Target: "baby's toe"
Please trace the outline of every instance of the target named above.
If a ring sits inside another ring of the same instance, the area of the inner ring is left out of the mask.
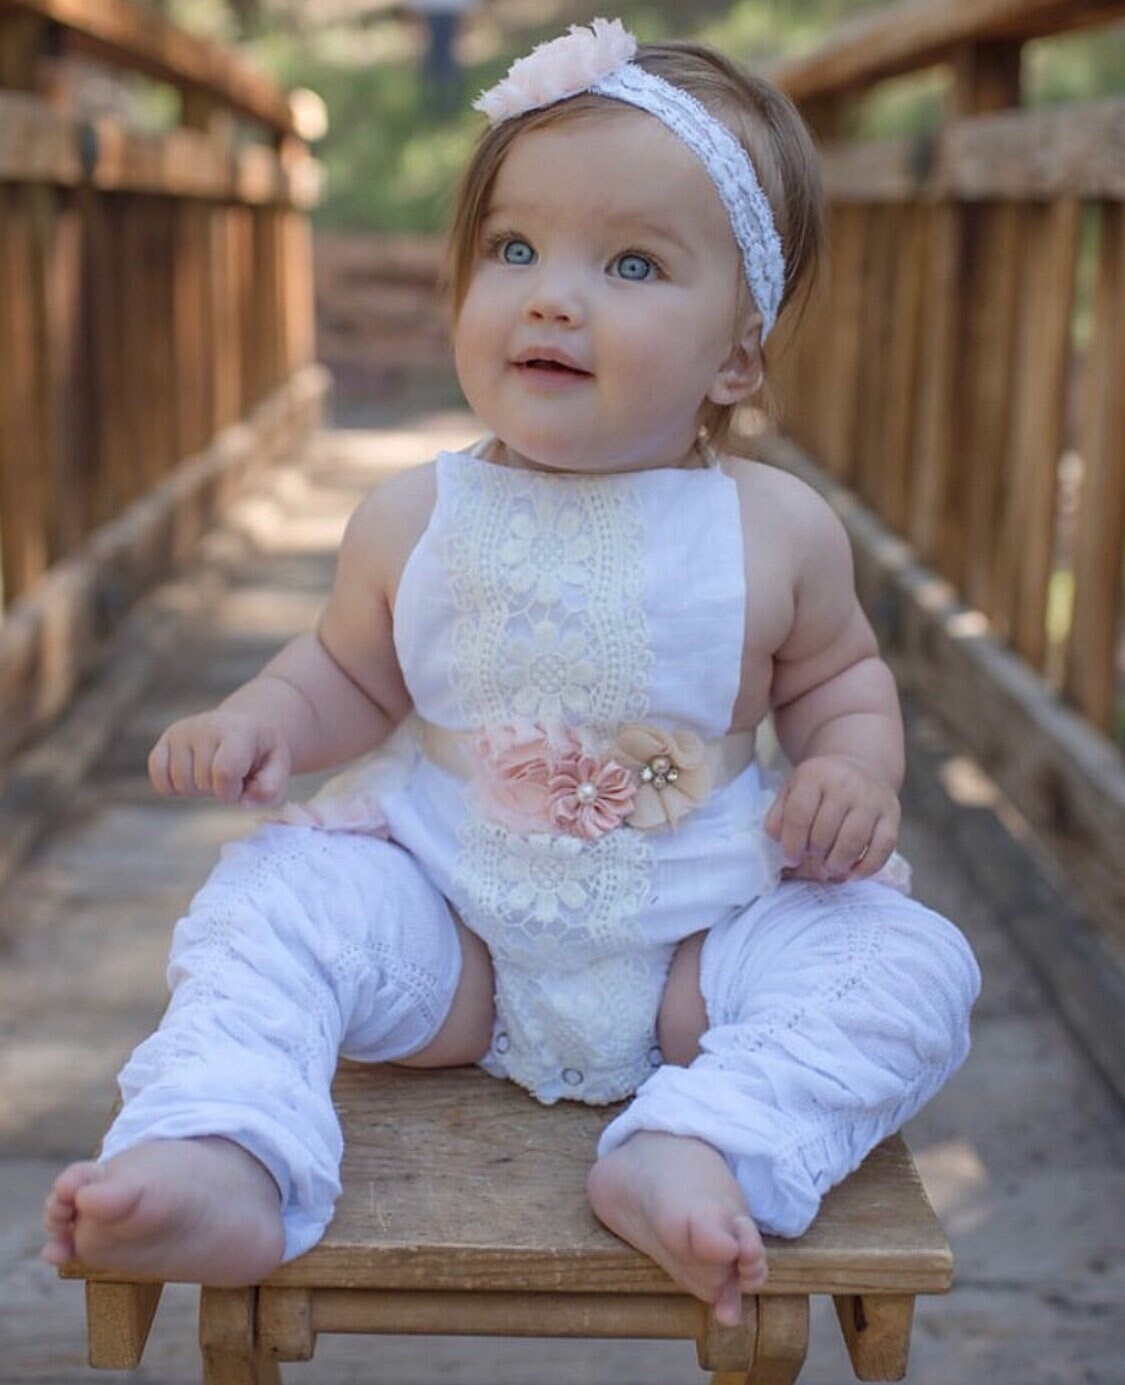
[[[723,1284],[713,1304],[713,1314],[716,1322],[723,1327],[737,1327],[742,1321],[742,1306],[740,1285],[736,1276],[732,1275]]]
[[[58,1234],[52,1236],[46,1243],[40,1252],[40,1259],[52,1266],[59,1266],[75,1258],[75,1248],[72,1236]]]
[[[740,1216],[735,1219],[733,1229],[739,1245],[738,1258],[739,1279],[743,1291],[756,1291],[765,1283],[768,1271],[767,1258],[760,1234],[756,1226],[748,1216]]]
[[[94,1161],[81,1161],[67,1167],[55,1180],[48,1201],[55,1200],[72,1203],[79,1189],[104,1176],[105,1171],[103,1166]]]
[[[739,1242],[733,1231],[728,1219],[720,1209],[710,1209],[704,1213],[695,1214],[689,1218],[687,1230],[690,1254],[696,1259],[718,1265],[733,1265],[739,1255],[740,1249]]]

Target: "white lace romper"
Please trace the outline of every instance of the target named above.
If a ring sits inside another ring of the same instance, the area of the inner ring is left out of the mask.
[[[770,796],[752,759],[671,828],[641,831],[622,823],[593,840],[553,830],[518,831],[480,812],[470,783],[422,751],[422,721],[472,742],[471,734],[515,726],[580,728],[585,742],[609,748],[623,727],[642,724],[715,742],[727,734],[739,684],[746,601],[742,534],[736,485],[719,467],[588,477],[531,473],[499,466],[471,453],[440,453],[434,512],[402,575],[394,613],[394,639],[416,713],[375,756],[328,787],[322,798],[379,804],[391,838],[409,850],[467,923],[487,944],[495,966],[497,1019],[485,1069],[523,1085],[546,1104],[565,1097],[600,1104],[627,1097],[659,1064],[654,1022],[676,942],[739,911],[776,882],[776,852],[760,827]]]

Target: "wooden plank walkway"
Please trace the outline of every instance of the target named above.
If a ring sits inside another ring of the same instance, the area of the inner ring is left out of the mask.
[[[56,777],[71,765],[73,785],[47,836],[0,892],[0,1385],[137,1380],[177,1385],[198,1379],[194,1289],[169,1287],[141,1371],[132,1377],[83,1367],[82,1292],[37,1262],[39,1206],[56,1166],[93,1149],[112,1098],[113,1075],[130,1047],[153,1026],[163,1005],[163,962],[172,923],[224,841],[251,824],[236,812],[205,803],[156,801],[143,776],[148,746],[171,717],[215,701],[315,616],[331,576],[332,554],[348,512],[381,472],[472,437],[472,419],[416,401],[374,414],[375,428],[325,434],[303,462],[275,470],[207,540],[197,562],[138,610],[116,661],[71,720],[13,772]],[[1118,1225],[1125,1198],[1125,1116],[1012,941],[1014,917],[1025,927],[1069,909],[1065,897],[988,806],[965,806],[974,771],[929,718],[914,713],[904,835],[920,895],[963,925],[978,951],[986,976],[973,1054],[962,1073],[908,1132],[924,1178],[954,1245],[958,1283],[951,1298],[919,1301],[909,1381],[921,1385],[984,1380],[1118,1385],[1125,1270]],[[670,1385],[701,1380],[690,1343],[538,1343],[484,1339],[323,1339],[312,1364],[285,1368],[288,1384],[509,1385],[614,1381],[619,1385]],[[846,1381],[851,1373],[827,1303],[813,1317],[806,1385]]]

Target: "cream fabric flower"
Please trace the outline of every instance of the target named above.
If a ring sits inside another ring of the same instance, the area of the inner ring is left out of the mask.
[[[636,51],[636,41],[619,20],[594,19],[589,28],[572,24],[567,34],[538,46],[528,55],[513,63],[504,79],[480,95],[473,105],[485,115],[493,127],[512,117],[558,102],[586,90],[597,81],[630,61]]]
[[[705,745],[697,734],[687,729],[672,732],[650,725],[637,723],[624,727],[618,735],[612,751],[613,757],[636,774],[637,790],[634,811],[626,820],[628,826],[641,830],[652,830],[677,825],[680,819],[703,803],[711,792],[714,776],[706,755]]]

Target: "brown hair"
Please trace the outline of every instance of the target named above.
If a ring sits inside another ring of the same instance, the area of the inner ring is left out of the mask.
[[[818,157],[811,138],[792,101],[770,83],[751,74],[713,48],[689,41],[639,44],[634,63],[693,95],[736,136],[751,160],[768,201],[782,245],[786,271],[779,318],[801,289],[810,290],[824,243],[824,216]],[[520,135],[568,120],[606,114],[609,107],[628,112],[632,107],[591,93],[582,94],[511,119],[485,132],[478,142],[457,190],[449,238],[447,275],[455,317],[464,302],[479,251],[480,235],[496,177],[510,147]],[[735,406],[703,402],[698,423],[713,444],[721,448],[730,430]],[[749,292],[743,279],[742,307],[749,307]]]

